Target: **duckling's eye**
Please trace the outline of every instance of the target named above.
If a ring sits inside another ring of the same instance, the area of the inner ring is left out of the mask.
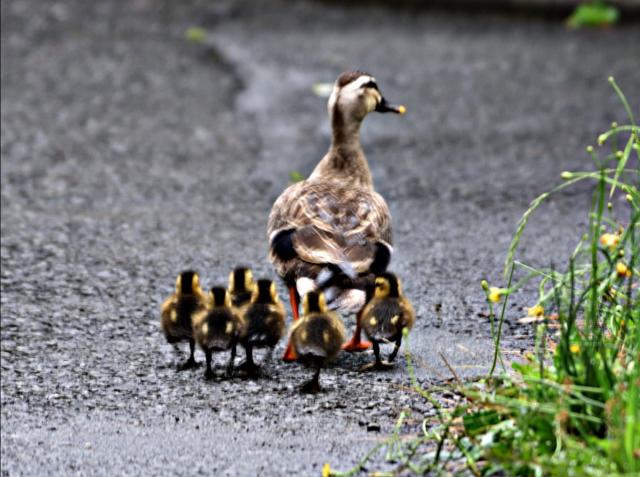
[[[370,81],[366,83],[365,83],[360,87],[363,88],[372,88],[377,90],[378,89],[377,85],[374,81]]]

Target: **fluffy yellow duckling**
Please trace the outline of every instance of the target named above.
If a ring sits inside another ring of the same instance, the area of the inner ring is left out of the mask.
[[[377,369],[387,369],[391,367],[401,345],[403,328],[411,329],[415,321],[415,312],[409,300],[403,295],[400,280],[392,273],[384,273],[377,276],[375,280],[375,286],[372,298],[365,306],[361,314],[361,326],[373,344],[373,348],[375,356],[375,362],[365,366],[360,370]],[[389,342],[395,343],[394,349],[388,358],[387,362],[382,361],[380,355],[380,344]]]
[[[315,367],[315,372],[312,379],[301,388],[302,393],[315,393],[320,391],[319,377],[322,367],[329,361],[333,360],[340,352],[341,346],[345,339],[345,331],[342,323],[335,312],[328,310],[323,292],[308,292],[303,299],[303,317],[292,325],[290,340],[298,360],[307,365]]]
[[[226,377],[232,377],[237,344],[244,336],[246,331],[246,325],[236,308],[232,306],[230,295],[224,287],[212,287],[210,293],[210,300],[207,309],[195,314],[193,318],[193,334],[196,341],[205,354],[206,362],[205,379],[211,379],[215,376],[211,368],[212,352],[231,350],[230,358],[226,368]]]
[[[179,352],[177,343],[181,341],[188,341],[190,346],[190,354],[187,361],[178,366],[178,370],[190,369],[197,365],[194,357],[195,345],[192,329],[192,315],[205,309],[206,303],[206,298],[201,288],[198,274],[194,270],[183,271],[177,278],[175,293],[165,300],[161,307],[161,316],[160,323],[161,329],[169,343],[173,344],[175,349]]]

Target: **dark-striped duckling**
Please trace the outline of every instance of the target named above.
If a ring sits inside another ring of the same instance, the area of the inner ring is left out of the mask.
[[[399,278],[395,274],[387,272],[379,275],[375,278],[373,296],[363,309],[361,319],[362,328],[373,344],[373,349],[375,356],[375,362],[365,366],[360,370],[377,369],[387,369],[391,367],[401,344],[404,328],[412,329],[415,321],[415,312],[409,300],[403,295]],[[394,348],[388,358],[387,363],[380,358],[380,343],[395,343]]]
[[[232,306],[240,307],[246,304],[251,300],[255,284],[253,277],[252,270],[247,267],[236,267],[229,275],[229,282],[228,291],[231,297]]]
[[[337,314],[329,310],[323,293],[314,291],[306,294],[303,299],[303,317],[294,323],[291,330],[291,343],[295,352],[297,359],[306,365],[315,367],[315,372],[311,380],[304,384],[301,390],[304,393],[314,393],[320,391],[319,377],[322,367],[337,356],[345,339],[345,329]]]
[[[161,307],[161,315],[160,326],[168,342],[172,344],[179,354],[177,342],[188,341],[190,346],[190,354],[188,360],[178,366],[178,370],[190,369],[197,365],[194,357],[195,345],[192,328],[192,315],[205,309],[207,299],[201,288],[198,272],[188,270],[181,273],[177,278],[174,293],[164,301]]]
[[[285,324],[285,309],[277,294],[276,284],[270,279],[259,279],[256,284],[250,303],[241,308],[241,313],[247,325],[247,331],[242,343],[246,351],[246,360],[240,367],[250,376],[256,376],[260,375],[260,370],[253,360],[253,349],[265,347],[270,348],[268,360],[270,360],[275,346],[284,334]]]
[[[206,360],[205,378],[210,379],[214,377],[211,365],[213,352],[232,350],[226,369],[226,376],[231,377],[233,373],[233,368],[236,352],[237,343],[243,338],[246,331],[246,324],[236,308],[232,306],[230,295],[224,287],[213,287],[210,292],[208,308],[193,316],[193,334],[196,341],[205,354]]]

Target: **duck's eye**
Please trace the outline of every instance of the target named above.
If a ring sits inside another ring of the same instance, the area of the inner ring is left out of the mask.
[[[361,86],[361,88],[372,88],[377,90],[378,89],[377,84],[373,81],[369,81]]]

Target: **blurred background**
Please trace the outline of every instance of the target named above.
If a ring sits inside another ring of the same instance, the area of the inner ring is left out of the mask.
[[[596,1],[549,0],[317,1],[58,1],[15,0],[2,2],[1,217],[2,475],[64,473],[80,469],[92,473],[219,471],[219,475],[316,475],[328,456],[353,465],[376,440],[368,428],[389,432],[401,407],[413,398],[400,392],[404,368],[372,379],[353,372],[365,358],[346,356],[325,377],[330,392],[312,402],[294,393],[305,371],[278,364],[273,382],[204,386],[199,375],[174,374],[172,353],[158,331],[158,308],[182,268],[198,268],[207,286],[225,281],[229,270],[239,262],[253,265],[256,275],[274,275],[266,259],[266,219],[274,198],[291,182],[307,176],[328,147],[330,132],[326,113],[327,89],[342,71],[359,68],[375,75],[385,97],[408,107],[405,117],[378,115],[367,118],[361,135],[377,188],[388,201],[394,218],[396,254],[391,267],[401,275],[420,317],[412,338],[412,348],[422,363],[417,373],[424,384],[449,378],[437,353],[443,353],[461,376],[476,376],[487,368],[492,349],[480,279],[498,282],[516,222],[531,200],[560,181],[560,171],[582,169],[589,160],[584,148],[624,113],[606,78],[613,74],[637,111],[640,80],[640,6],[636,0]],[[573,250],[576,229],[585,225],[591,190],[585,186],[568,193],[535,216],[536,226],[523,238],[523,261],[544,266]],[[514,314],[505,325],[505,341],[515,355],[531,346],[531,330],[517,323],[518,311],[532,305],[530,295],[515,296]],[[205,435],[213,452],[203,457],[191,444]]]

